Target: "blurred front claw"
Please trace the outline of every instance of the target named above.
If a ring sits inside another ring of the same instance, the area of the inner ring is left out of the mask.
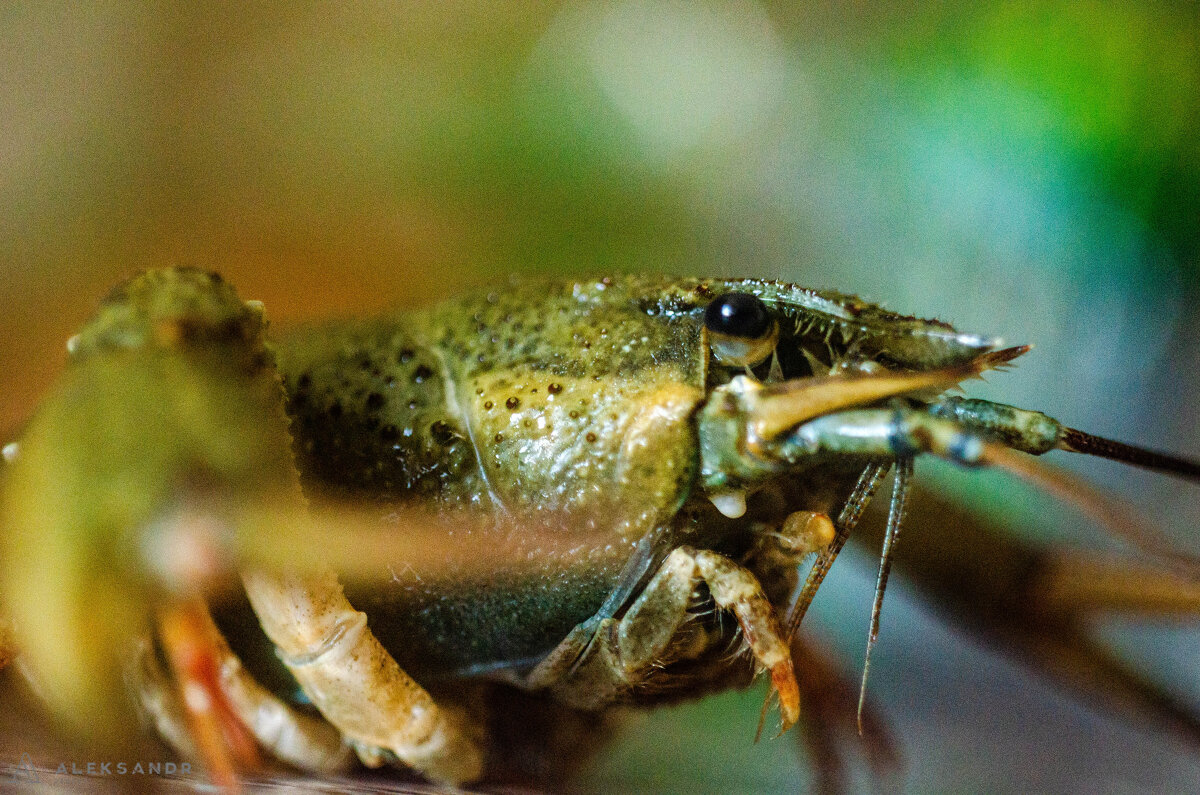
[[[214,275],[191,269],[145,273],[114,292],[71,344],[71,366],[29,424],[20,442],[20,454],[5,466],[0,505],[0,599],[12,624],[14,644],[54,717],[77,735],[116,749],[127,743],[127,727],[137,723],[122,673],[132,648],[153,630],[156,605],[169,605],[163,615],[170,626],[182,618],[177,606],[204,595],[217,579],[233,575],[232,531],[240,504],[285,492],[300,503],[298,478],[292,462],[282,390],[263,340],[261,309],[242,303],[231,288]]]

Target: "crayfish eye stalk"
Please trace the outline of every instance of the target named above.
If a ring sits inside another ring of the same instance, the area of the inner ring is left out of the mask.
[[[711,350],[719,363],[733,367],[755,367],[773,353],[779,337],[778,323],[763,302],[757,297],[748,293],[732,292],[719,297],[712,301],[705,311],[704,322]]]

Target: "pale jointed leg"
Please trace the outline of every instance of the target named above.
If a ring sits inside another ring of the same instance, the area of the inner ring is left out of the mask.
[[[525,684],[531,688],[546,688],[571,705],[583,709],[597,709],[625,699],[664,665],[699,655],[708,648],[709,637],[689,634],[687,624],[695,616],[687,609],[693,605],[698,587],[705,584],[716,608],[734,614],[745,643],[759,666],[770,672],[773,687],[779,692],[781,712],[785,728],[795,722],[799,709],[799,698],[790,651],[774,609],[753,574],[727,557],[711,551],[679,547],[671,553],[622,617],[603,619],[593,631],[591,623],[581,625],[531,673]]]
[[[483,762],[479,735],[464,715],[435,703],[429,693],[404,672],[367,627],[367,617],[350,606],[335,575],[301,577],[254,572],[242,576],[247,593],[265,631],[284,662],[323,716],[348,738],[366,764],[382,764],[385,750],[433,781],[455,784],[479,778]]]
[[[203,618],[204,639],[211,647],[218,669],[218,681],[223,696],[260,746],[276,759],[304,770],[326,772],[346,769],[350,762],[350,750],[336,729],[318,717],[303,713],[274,696],[248,673],[205,611]],[[148,637],[139,643],[131,676],[142,707],[161,734],[181,755],[196,758],[197,752],[183,711],[177,684],[159,660]]]

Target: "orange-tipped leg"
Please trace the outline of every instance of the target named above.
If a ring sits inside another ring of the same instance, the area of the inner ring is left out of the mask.
[[[196,749],[214,784],[225,791],[239,790],[238,771],[256,770],[260,765],[259,756],[253,738],[220,687],[220,651],[212,644],[207,628],[207,615],[203,604],[193,600],[168,607],[160,611],[158,619],[161,642],[180,691],[180,701],[183,706]]]

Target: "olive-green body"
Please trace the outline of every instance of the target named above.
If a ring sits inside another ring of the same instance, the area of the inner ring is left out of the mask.
[[[495,517],[500,532],[557,540],[543,549],[527,541],[524,565],[423,570],[381,554],[379,568],[348,593],[397,661],[422,682],[528,667],[545,656],[612,596],[641,539],[655,535],[652,563],[684,543],[741,559],[759,534],[772,532],[792,510],[834,511],[862,469],[861,455],[825,455],[758,474],[745,517],[729,519],[708,499],[726,461],[743,478],[741,452],[702,425],[706,405],[745,368],[722,366],[707,342],[703,313],[718,295],[742,291],[760,297],[780,326],[776,351],[753,371],[761,382],[796,379],[866,364],[920,371],[968,360],[992,344],[936,322],[898,316],[848,296],[766,281],[643,277],[513,284],[418,311],[309,329],[264,350],[261,307],[244,305],[216,275],[180,269],[149,272],[116,289],[72,343],[72,369],[65,388],[35,417],[6,483],[5,516],[12,560],[51,560],[61,547],[78,558],[77,535],[113,547],[133,565],[155,555],[141,546],[162,517],[193,498],[244,504],[273,489],[298,497],[278,418],[278,388],[282,382],[298,470],[309,499],[344,498],[377,507],[379,520],[404,533],[397,508],[414,505]],[[85,655],[55,655],[57,639],[32,632],[25,645],[45,641],[42,668],[66,659],[54,681],[62,693],[81,682],[78,695],[60,699],[64,711],[97,700],[80,669],[99,665]],[[227,633],[255,673],[284,687],[277,660],[261,633],[248,626]],[[126,613],[172,575],[155,571],[119,579],[129,598],[105,600]],[[22,599],[53,582],[10,566],[7,587]],[[52,602],[78,613],[79,601],[42,595],[22,603],[31,615]],[[75,462],[68,449],[87,459],[103,441],[128,455],[109,454],[100,466]],[[108,507],[128,506],[132,494],[142,497],[138,516],[109,516]],[[86,408],[120,413],[123,423],[92,419]],[[179,375],[136,382],[134,375],[156,368]],[[788,582],[762,583],[781,605]],[[268,435],[237,432],[238,423],[275,428]],[[239,622],[235,609],[217,617],[229,631]],[[69,493],[46,510],[45,494]],[[70,625],[86,636],[87,614]],[[94,655],[119,653],[115,640]],[[461,534],[486,531],[464,524]]]
[[[598,710],[615,702],[668,700],[747,681],[754,658],[796,714],[799,646],[784,643],[886,466],[899,460],[895,492],[903,494],[907,459],[925,452],[967,465],[1005,464],[996,450],[1090,452],[1200,480],[1200,464],[1082,434],[1038,412],[940,394],[954,382],[1023,353],[943,324],[890,313],[850,296],[768,281],[652,277],[518,283],[418,311],[309,329],[273,345],[265,341],[262,305],[243,301],[218,276],[188,268],[146,272],[114,290],[68,347],[72,365],[16,443],[4,446],[0,487],[0,664],[17,649],[62,723],[119,742],[133,721],[127,697],[129,649],[205,596],[245,669],[277,693],[311,697],[337,730],[332,745],[354,738],[361,712],[420,721],[439,703],[479,714],[480,698],[522,699],[498,735],[528,733],[527,708]],[[927,546],[952,565],[920,570],[926,585],[959,592],[969,580],[981,620],[1073,676],[1085,665],[1098,666],[1098,682],[1161,711],[1170,701],[1082,642],[1076,613],[1054,581],[1038,592],[1043,558],[1010,552],[981,577],[957,529]],[[765,358],[730,356],[729,337],[750,340],[710,320],[731,292],[768,315]],[[300,692],[266,635],[284,624],[313,637],[281,648],[292,672],[308,666],[350,688]],[[239,569],[261,615],[228,599]],[[465,687],[455,680],[489,675],[530,690]],[[803,591],[795,597],[799,564],[812,551],[820,551]],[[376,539],[378,563],[365,562],[355,532]],[[556,718],[530,736],[567,742]],[[391,709],[395,692],[421,696],[407,709]],[[361,657],[357,651],[377,638],[387,649]],[[734,641],[749,643],[751,655],[730,654]],[[259,738],[269,745],[281,737],[275,725]],[[809,677],[806,697],[828,685]],[[432,522],[413,506],[457,523]],[[496,560],[478,558],[495,540]],[[286,584],[317,571],[315,583]],[[392,731],[382,718],[367,728]]]
[[[695,478],[696,442],[691,417],[704,396],[705,360],[699,354],[699,327],[691,315],[654,316],[610,300],[603,282],[488,293],[421,311],[309,330],[282,341],[278,348],[299,465],[309,490],[378,503],[383,521],[395,503],[464,507],[563,532],[598,526],[610,531],[608,544],[542,556],[516,576],[500,571],[485,583],[457,578],[453,572],[416,572],[400,561],[389,561],[395,577],[389,588],[349,591],[352,602],[371,617],[372,628],[407,670],[426,679],[531,662],[553,648],[573,626],[593,615],[612,587],[636,540],[655,526],[672,523]]]
[[[117,289],[70,345],[73,365],[62,390],[45,405],[21,442],[23,452],[6,476],[3,522],[11,561],[35,561],[65,571],[55,554],[74,562],[93,546],[109,544],[133,571],[157,554],[144,546],[163,517],[193,499],[245,505],[270,492],[300,502],[278,412],[279,385],[283,386],[296,462],[308,499],[342,498],[377,507],[378,519],[405,533],[398,508],[412,505],[494,518],[497,532],[557,540],[543,549],[527,541],[524,564],[424,570],[381,554],[377,570],[349,589],[350,602],[368,614],[372,630],[405,669],[427,684],[504,669],[519,672],[543,658],[610,599],[642,538],[656,539],[647,566],[684,544],[741,559],[760,534],[773,532],[791,511],[836,511],[865,463],[859,454],[824,455],[757,474],[745,517],[729,519],[708,499],[726,458],[742,478],[740,451],[703,425],[706,405],[745,368],[720,365],[707,340],[703,312],[718,295],[744,291],[759,296],[779,325],[778,345],[753,374],[767,383],[877,364],[896,370],[926,370],[968,360],[993,344],[938,323],[895,315],[848,296],[758,280],[679,279],[659,276],[514,284],[413,312],[313,328],[264,349],[261,307],[246,305],[215,275],[180,269],[148,272]],[[53,674],[63,712],[100,699],[80,671],[121,650],[115,640],[89,654],[57,655],[60,641],[29,622],[27,645],[42,643],[38,666]],[[79,620],[57,622],[86,637],[89,613],[34,569],[10,565],[5,586],[31,616],[53,603]],[[252,671],[280,688],[290,687],[273,652],[249,616],[230,609],[217,617]],[[173,575],[157,570],[115,579],[125,596],[104,601],[140,621],[129,604],[144,602]],[[772,599],[782,605],[788,582],[762,582]],[[85,462],[107,446],[127,453],[105,455],[101,466]],[[698,683],[681,677],[678,688],[695,693]],[[135,495],[140,513],[125,515]],[[458,533],[488,532],[467,524]],[[115,411],[123,422],[101,419]]]
[[[398,503],[472,508],[564,533],[601,528],[606,543],[579,546],[567,554],[546,554],[518,576],[499,571],[485,583],[448,572],[417,572],[401,561],[380,560],[392,578],[388,587],[349,590],[351,601],[370,616],[372,628],[404,668],[425,681],[529,665],[554,648],[573,627],[592,616],[611,592],[638,539],[655,528],[669,527],[675,541],[736,552],[745,548],[756,512],[738,523],[720,515],[696,486],[700,442],[694,418],[710,389],[738,372],[712,364],[704,336],[703,311],[714,296],[734,290],[753,291],[779,312],[784,327],[778,355],[785,377],[812,375],[812,362],[886,360],[891,366],[924,369],[967,359],[984,345],[943,325],[894,315],[851,297],[763,281],[627,277],[572,283],[529,282],[443,303],[426,310],[314,328],[294,335],[277,346],[299,466],[309,492],[378,503],[382,522]],[[848,491],[863,462],[850,456],[792,476],[756,509],[758,517],[776,522],[793,509],[832,510]]]

